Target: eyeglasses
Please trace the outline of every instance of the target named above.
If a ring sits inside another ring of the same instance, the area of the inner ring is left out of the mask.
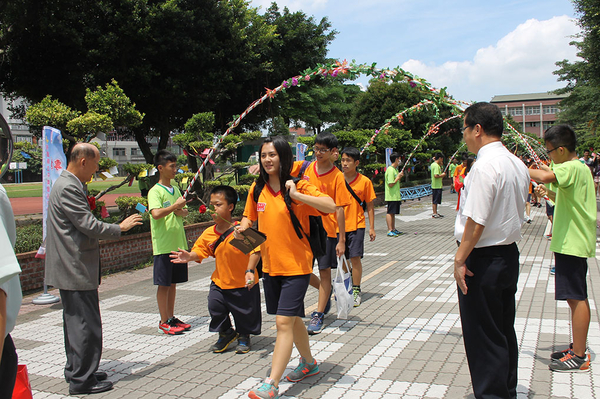
[[[331,150],[327,148],[321,148],[313,147],[313,151],[316,153],[324,154]]]
[[[464,131],[468,128],[473,126],[465,126],[460,129],[462,134],[463,132],[464,134]]]
[[[554,151],[561,147],[562,146],[557,146],[559,147],[556,147],[550,150],[547,150],[547,154],[549,154]]]

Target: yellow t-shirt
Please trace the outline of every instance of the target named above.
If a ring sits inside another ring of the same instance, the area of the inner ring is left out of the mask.
[[[215,254],[214,249],[214,244],[220,238],[221,234],[216,231],[216,226],[205,229],[195,243],[191,251],[197,254],[201,260],[210,256],[215,257],[215,261],[216,267],[210,279],[221,289],[231,289],[242,288],[246,286],[245,274],[248,264],[250,254],[246,255],[237,248],[228,243],[233,239],[233,232],[219,244]],[[258,281],[258,275],[255,271],[255,281]]]
[[[285,204],[281,191],[275,193],[267,183],[262,190],[256,203],[254,200],[254,190],[257,183],[253,183],[249,191],[244,212],[244,216],[253,221],[258,220],[258,229],[267,236],[266,241],[260,246],[261,256],[263,263],[263,271],[273,276],[289,276],[304,275],[312,273],[313,254],[307,237],[303,234],[303,238],[299,239],[294,229],[289,212]],[[299,221],[304,232],[310,234],[310,227],[309,216],[326,216],[314,208],[301,202],[293,201],[292,209]],[[317,197],[326,196],[310,183],[301,180],[297,184],[297,189],[300,193]]]
[[[346,232],[356,231],[358,229],[366,227],[365,213],[362,207],[350,193],[351,200],[350,204],[344,208],[345,224]],[[369,178],[357,172],[357,175],[353,181],[349,183],[350,186],[360,200],[366,203],[371,202],[376,198],[372,182]]]
[[[318,174],[316,167],[316,160],[306,167],[303,178],[308,181],[313,185],[321,192],[331,197],[334,201],[337,207],[345,207],[350,204],[353,199],[345,186],[345,180],[342,172],[334,166],[327,172],[323,174]],[[337,222],[336,213],[332,213],[322,217],[323,226],[327,233],[328,237],[336,238],[338,229]],[[293,166],[291,175],[297,177],[304,161],[296,161]]]

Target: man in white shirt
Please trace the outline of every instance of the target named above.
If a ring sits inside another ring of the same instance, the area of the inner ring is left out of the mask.
[[[500,142],[503,130],[503,118],[497,106],[487,103],[477,103],[465,110],[463,136],[470,152],[477,153],[477,160],[466,178],[455,225],[455,237],[460,244],[454,259],[454,275],[457,282],[463,337],[475,398],[516,398],[518,345],[514,328],[515,312],[515,298],[519,269],[519,253],[516,243],[521,237],[520,233],[528,191],[529,177],[527,169],[522,161],[508,151]]]

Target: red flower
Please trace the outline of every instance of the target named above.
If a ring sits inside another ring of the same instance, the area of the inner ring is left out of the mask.
[[[87,198],[89,206],[90,206],[90,210],[92,210],[92,211],[96,209],[96,201],[95,197],[91,196],[88,196]]]
[[[201,206],[200,204],[199,211],[202,214],[206,212],[207,208],[203,203]]]

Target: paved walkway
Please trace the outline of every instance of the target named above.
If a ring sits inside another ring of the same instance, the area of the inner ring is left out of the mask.
[[[445,192],[440,211],[446,218],[431,219],[430,198],[406,203],[396,225],[407,234],[397,238],[385,237],[385,208],[376,209],[377,240],[367,243],[364,260],[363,305],[352,310],[350,320],[338,320],[331,314],[326,317],[326,327],[321,334],[311,337],[311,348],[320,365],[321,374],[295,384],[281,382],[280,391],[283,398],[455,398],[472,397],[469,374],[463,347],[455,285],[452,274],[453,258],[456,246],[453,236],[456,197]],[[274,317],[263,313],[263,334],[253,338],[253,351],[243,356],[230,351],[215,355],[208,350],[216,335],[208,332],[207,292],[214,262],[208,262],[190,267],[190,282],[179,285],[176,310],[179,317],[193,324],[192,330],[181,336],[160,335],[157,331],[158,318],[151,269],[127,272],[105,278],[101,290],[101,306],[104,329],[104,352],[100,369],[107,372],[116,389],[94,397],[106,398],[242,398],[263,379],[269,367],[276,334]],[[543,236],[546,220],[544,209],[533,208],[533,223],[524,225],[520,246],[522,264],[518,287],[516,328],[520,346],[518,398],[600,398],[600,368],[595,363],[600,337],[597,284],[600,280],[597,259],[591,259],[588,285],[592,315],[589,339],[593,365],[589,373],[559,374],[548,371],[549,353],[569,343],[569,308],[553,299],[554,281],[548,272],[552,260],[548,241]],[[28,297],[25,301],[14,336],[21,363],[28,365],[35,398],[61,398],[68,395],[68,386],[62,377],[64,356],[61,304],[36,308]],[[307,314],[314,309],[318,292],[310,287],[306,297]],[[289,369],[297,366],[298,356],[295,350]]]

